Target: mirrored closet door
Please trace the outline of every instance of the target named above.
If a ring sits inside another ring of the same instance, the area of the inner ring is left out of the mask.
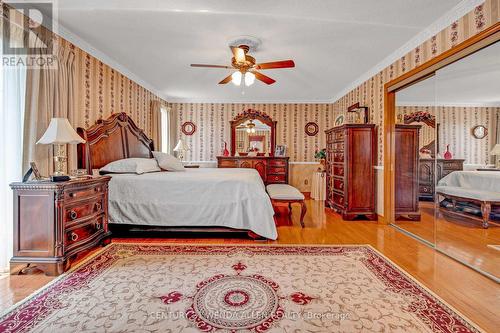
[[[439,150],[448,167],[436,172],[444,177],[436,180],[435,241],[436,249],[496,279],[500,279],[500,166],[498,162],[500,151],[500,43],[499,41],[437,71],[434,76],[436,93],[436,118],[439,125]]]

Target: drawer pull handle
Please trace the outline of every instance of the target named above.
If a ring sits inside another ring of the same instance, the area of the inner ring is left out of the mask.
[[[98,187],[97,186],[94,190],[96,191],[94,192],[100,192],[100,188]]]
[[[75,197],[76,195],[76,193],[69,193],[70,198],[71,197]]]
[[[96,230],[100,230],[101,229],[101,225],[100,222],[96,222],[95,225]]]
[[[74,232],[72,232],[70,238],[71,236],[71,240],[74,241],[76,241],[78,238],[78,234],[77,234]]]
[[[98,201],[96,204],[95,202],[95,211],[97,211],[101,210],[101,205]]]
[[[78,215],[77,212],[76,212],[73,210],[71,210],[69,216],[70,214],[70,218],[73,220],[77,219]]]

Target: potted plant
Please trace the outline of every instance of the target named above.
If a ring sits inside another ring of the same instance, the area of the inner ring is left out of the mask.
[[[323,149],[315,151],[315,156],[314,154],[315,159],[319,161],[322,166],[323,170],[324,169],[326,162],[326,148]]]

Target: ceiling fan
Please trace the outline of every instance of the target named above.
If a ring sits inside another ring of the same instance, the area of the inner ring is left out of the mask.
[[[296,66],[293,60],[286,60],[263,63],[256,63],[255,58],[249,55],[248,52],[251,48],[247,45],[243,44],[236,47],[230,45],[233,55],[231,59],[231,66],[199,64],[191,64],[191,67],[220,68],[229,69],[235,69],[236,71],[219,82],[219,84],[226,84],[231,82],[239,87],[243,81],[246,87],[253,84],[256,79],[270,85],[276,82],[275,80],[257,71],[258,70],[288,68],[292,68]]]

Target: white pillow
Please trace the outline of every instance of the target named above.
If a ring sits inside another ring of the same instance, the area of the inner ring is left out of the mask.
[[[164,170],[171,171],[185,171],[185,169],[181,161],[175,157],[166,153],[161,152],[157,151],[153,151],[153,155],[155,158],[160,168]]]
[[[101,174],[110,173],[127,173],[140,174],[152,172],[156,172],[161,171],[155,159],[141,158],[129,158],[115,161],[108,164],[99,170]]]

